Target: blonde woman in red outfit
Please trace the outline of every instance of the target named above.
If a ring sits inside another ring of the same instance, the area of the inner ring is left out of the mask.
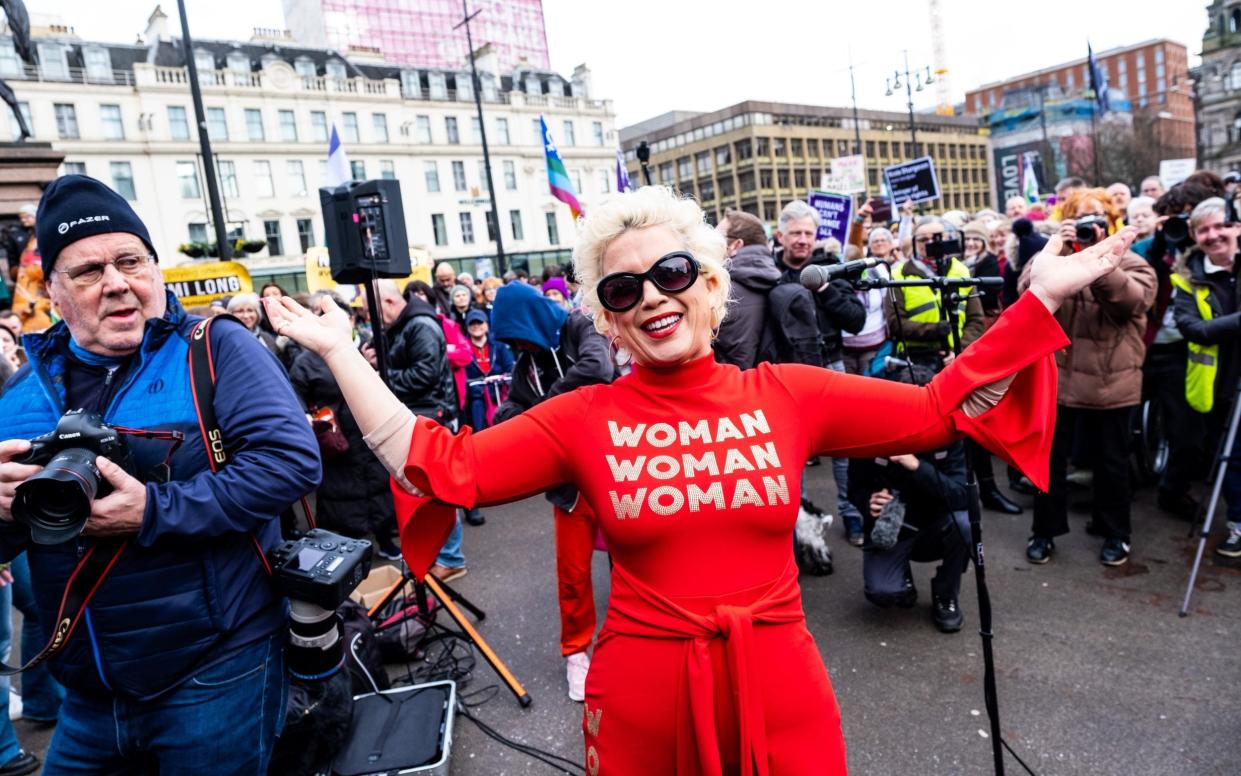
[[[433,423],[415,419],[390,395],[350,342],[345,318],[328,305],[319,318],[285,298],[268,307],[277,330],[320,354],[328,362],[369,442],[394,473],[404,553],[415,573],[424,573],[452,523],[452,508],[512,501],[570,482],[594,505],[615,562],[609,608],[588,678],[583,722],[586,767],[589,774],[844,774],[846,767],[839,712],[820,653],[805,626],[790,539],[797,513],[801,467],[814,454],[850,457],[904,453],[937,447],[966,434],[1019,466],[1043,485],[1054,417],[1056,376],[1052,353],[1068,342],[1052,315],[1063,299],[1111,270],[1134,237],[1129,229],[1073,257],[1059,258],[1056,237],[1036,264],[1031,291],[926,387],[913,387],[797,365],[764,366],[743,372],[713,361],[710,339],[726,312],[729,280],[721,264],[725,246],[695,203],[651,186],[599,206],[580,224],[574,264],[597,328],[633,357],[634,372],[609,385],[591,386],[558,396],[495,428],[455,436]]]

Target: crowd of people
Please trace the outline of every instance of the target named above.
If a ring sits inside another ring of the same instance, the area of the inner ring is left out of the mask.
[[[21,610],[23,659],[45,643],[76,551],[94,538],[132,535],[135,548],[109,579],[113,591],[64,654],[22,676],[22,716],[58,726],[48,772],[128,757],[98,739],[126,722],[163,767],[189,773],[201,765],[159,753],[159,735],[137,719],[182,704],[195,684],[255,664],[278,675],[277,602],[253,569],[253,543],[268,550],[279,534],[276,517],[288,502],[311,493],[319,525],[346,536],[372,539],[382,559],[410,558],[407,514],[391,483],[455,506],[426,572],[447,583],[467,574],[467,526],[485,526],[484,506],[544,491],[553,513],[562,652],[569,698],[587,703],[619,680],[615,670],[591,674],[591,651],[651,635],[634,619],[656,597],[639,539],[614,527],[619,522],[725,504],[725,491],[661,486],[669,466],[718,475],[710,444],[677,457],[657,454],[656,424],[546,440],[539,434],[596,401],[631,422],[668,413],[695,390],[703,407],[719,392],[719,427],[666,420],[679,442],[758,435],[771,424],[788,438],[765,452],[729,451],[724,475],[756,471],[727,490],[733,512],[777,507],[792,494],[796,517],[781,551],[804,574],[832,573],[829,528],[839,518],[843,540],[863,553],[863,595],[879,607],[913,607],[918,599],[910,562],[940,562],[931,586],[930,619],[945,634],[961,630],[960,580],[969,563],[967,466],[976,473],[984,508],[1017,516],[1034,500],[1026,560],[1046,564],[1067,531],[1069,482],[1091,483],[1089,533],[1100,538],[1099,562],[1121,566],[1132,554],[1134,419],[1143,403],[1158,410],[1168,454],[1158,480],[1157,505],[1184,520],[1201,515],[1195,485],[1210,473],[1237,389],[1241,303],[1236,294],[1237,182],[1199,171],[1165,192],[1157,177],[1100,188],[1066,178],[1044,202],[1010,199],[1001,211],[923,213],[901,202],[892,221],[878,222],[869,203],[859,208],[845,243],[820,237],[820,213],[802,200],[786,203],[773,226],[744,211],[729,211],[709,230],[698,207],[654,187],[586,223],[572,264],[479,279],[441,262],[428,282],[380,280],[354,294],[289,294],[276,283],[184,311],[158,280],[158,257],[139,218],[115,193],[84,175],[61,178],[0,240],[9,258],[0,293],[0,410],[9,421],[0,448],[0,547],[12,566],[0,572],[0,611]],[[186,428],[187,448],[165,460],[171,479],[143,481],[100,465],[114,492],[98,501],[84,537],[68,549],[32,543],[11,520],[13,489],[38,469],[17,462],[27,439],[47,431],[61,411],[81,406],[127,427]],[[212,329],[220,422],[235,461],[219,472],[193,444],[199,430],[180,363],[195,322],[224,314],[238,324]],[[145,601],[144,579],[166,578],[204,552],[189,539],[203,540],[211,556],[191,579],[211,620],[196,625],[190,588],[169,588],[177,604],[142,627],[114,614]],[[470,466],[502,460],[503,437],[476,433],[503,427],[530,468],[522,484],[502,480],[503,471],[447,471],[418,458],[420,433],[445,456],[476,438]],[[631,607],[598,639],[590,566],[598,550],[614,558],[613,606]],[[1082,286],[1049,293],[1051,255],[1116,255]],[[1227,521],[1217,554],[1241,558],[1241,464],[1226,464]],[[383,382],[408,422],[358,405],[358,372],[376,375],[383,360]],[[147,627],[161,628],[177,654],[122,686],[114,667],[148,659]],[[38,765],[0,714],[0,776],[32,772]],[[823,456],[832,467],[837,499],[826,509],[807,494],[805,471]],[[806,685],[807,735],[817,735],[832,692],[823,677]],[[39,224],[60,223],[85,201],[111,216],[66,234]],[[120,693],[142,698],[130,720],[104,722],[102,700]],[[958,401],[911,416],[914,391],[930,384]],[[217,705],[272,709],[283,683]],[[250,730],[261,750],[237,753],[239,764],[264,762],[274,729]],[[594,756],[624,762],[629,755],[587,730]],[[345,333],[329,343],[300,316],[308,309],[322,330],[345,320]],[[758,477],[779,452],[795,480]],[[1046,334],[1023,355],[1015,320]],[[608,475],[566,461],[578,454],[601,460],[607,448]],[[885,381],[818,384],[822,370]],[[846,420],[847,404],[887,406],[892,418],[859,411]],[[1015,352],[1000,356],[982,346],[991,330]],[[178,397],[143,404],[135,384],[154,396],[169,384]],[[786,423],[790,401],[823,414]],[[1059,326],[1049,326],[1023,296],[1041,299]],[[764,576],[749,580],[784,579],[774,548]],[[858,259],[873,260],[851,272],[812,273]],[[276,449],[296,463],[274,482]],[[205,500],[218,504],[199,526],[189,515]],[[631,645],[634,659],[664,660],[664,653]],[[9,654],[11,628],[0,627],[0,657]],[[934,277],[958,281],[950,293],[928,285]],[[374,294],[380,320],[369,320],[366,294]],[[637,390],[628,409],[608,403]],[[1056,407],[1041,407],[1055,384]],[[264,396],[261,412],[245,399]],[[229,491],[208,484],[229,477]]]

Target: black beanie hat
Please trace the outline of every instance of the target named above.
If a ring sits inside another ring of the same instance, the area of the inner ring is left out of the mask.
[[[1049,240],[1037,231],[1032,221],[1022,218],[1013,222],[1012,232],[1018,239],[1018,246],[1016,260],[1016,266],[1020,268],[1041,251]]]
[[[43,193],[36,216],[36,235],[45,277],[49,277],[59,254],[65,247],[83,238],[106,233],[125,232],[135,235],[155,254],[147,228],[126,200],[105,184],[91,177],[82,175],[65,175],[54,180]]]

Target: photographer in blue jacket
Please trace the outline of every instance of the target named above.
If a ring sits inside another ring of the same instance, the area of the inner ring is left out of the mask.
[[[225,319],[212,324],[209,334],[215,385],[212,404],[230,464],[213,472],[190,381],[189,340],[198,319],[189,317],[165,286],[147,228],[125,200],[98,180],[72,174],[55,180],[46,190],[38,211],[38,237],[49,294],[63,320],[45,332],[23,338],[30,362],[11,378],[0,402],[0,561],[27,551],[44,634],[51,641],[65,629],[57,616],[70,575],[96,548],[117,553],[50,668],[68,691],[43,772],[49,774],[143,770],[181,774],[263,774],[283,718],[287,688],[283,652],[287,605],[273,584],[264,554],[281,541],[279,516],[288,505],[317,487],[321,474],[317,443],[279,363],[244,327]],[[19,462],[30,455],[30,439],[49,433],[75,409],[98,414],[97,421],[120,432],[128,452],[95,460],[100,485],[84,522],[52,528],[25,517],[26,511],[52,508],[19,493],[19,486],[44,472],[43,466]],[[154,438],[130,433],[131,428],[163,433]],[[179,445],[167,432],[184,435]]]

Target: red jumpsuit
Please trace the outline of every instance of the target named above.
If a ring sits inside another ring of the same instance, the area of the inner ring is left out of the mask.
[[[406,466],[408,480],[431,498],[401,497],[402,546],[412,569],[422,574],[452,526],[450,505],[495,504],[534,495],[558,483],[574,483],[594,508],[615,563],[609,608],[588,675],[583,723],[588,774],[844,774],[845,754],[838,708],[818,649],[805,626],[789,538],[797,515],[801,466],[813,455],[855,457],[932,449],[967,433],[1044,485],[1055,410],[1056,374],[1052,353],[1068,341],[1042,303],[1028,293],[986,334],[926,387],[916,387],[797,365],[764,366],[743,372],[707,357],[670,369],[639,368],[613,384],[585,387],[547,401],[496,428],[454,436],[431,421],[418,420]],[[973,419],[959,409],[971,391],[1017,372],[999,405]]]

